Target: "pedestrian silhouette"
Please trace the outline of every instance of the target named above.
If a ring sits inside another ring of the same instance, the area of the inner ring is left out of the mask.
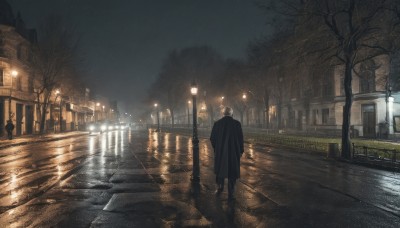
[[[5,128],[7,132],[8,135],[8,139],[11,140],[12,138],[12,134],[14,127],[14,123],[13,125],[12,120],[8,120],[6,125]]]
[[[225,178],[228,178],[228,199],[234,199],[234,190],[236,181],[240,176],[240,159],[244,151],[243,138],[243,134],[240,121],[233,119],[233,110],[229,107],[225,107],[223,113],[224,117],[214,123],[211,134],[210,139],[212,146],[214,149],[214,172],[216,176],[217,188],[216,192],[217,196],[221,194],[224,188],[224,184]]]

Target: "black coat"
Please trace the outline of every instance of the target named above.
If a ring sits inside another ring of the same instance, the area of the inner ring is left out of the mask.
[[[243,138],[243,134],[240,122],[236,120],[229,116],[225,116],[219,120],[214,123],[210,137],[211,143],[214,149],[214,172],[218,177],[229,178],[240,178],[240,159],[244,151]]]
[[[8,122],[5,127],[6,131],[10,131],[9,132],[13,131],[14,127],[13,123]]]

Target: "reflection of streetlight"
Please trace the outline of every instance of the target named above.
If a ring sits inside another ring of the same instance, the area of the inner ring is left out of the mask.
[[[197,109],[196,98],[198,90],[197,86],[195,82],[193,82],[191,87],[191,91],[193,102],[193,135],[192,139],[193,151],[193,170],[191,180],[194,182],[199,182],[200,180],[199,156],[199,142],[197,134]]]
[[[187,109],[188,124],[188,129],[190,126],[190,109],[189,111],[191,102],[189,99]]]
[[[157,130],[155,131],[159,132],[160,131],[160,127],[159,114],[158,104],[156,102],[154,105],[155,109],[156,107],[157,117]]]
[[[18,76],[18,72],[16,70],[12,70],[11,73],[11,85],[10,89],[9,104],[9,120],[13,120],[12,119],[11,115],[12,117],[11,104],[12,93],[13,87],[13,78],[16,78]]]

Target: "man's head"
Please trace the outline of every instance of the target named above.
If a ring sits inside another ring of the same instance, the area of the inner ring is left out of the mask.
[[[233,114],[233,109],[229,107],[225,107],[223,111],[223,115],[226,116],[231,116],[232,118]]]

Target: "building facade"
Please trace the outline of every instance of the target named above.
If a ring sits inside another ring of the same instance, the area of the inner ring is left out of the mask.
[[[15,17],[9,4],[4,0],[0,0],[0,130],[0,136],[5,135],[4,127],[7,121],[11,120],[15,126],[13,134],[17,136],[39,133],[39,114],[37,96],[34,89],[39,87],[38,82],[33,76],[33,72],[31,68],[32,59],[31,46],[37,42],[37,37],[35,29],[27,29],[19,14]],[[85,130],[86,123],[95,121],[95,113],[96,109],[95,102],[89,98],[90,90],[85,88],[84,91],[74,91],[74,94],[68,94],[63,91],[58,90],[50,96],[49,102],[49,106],[45,114],[45,128],[46,132],[55,132],[77,130]]]

